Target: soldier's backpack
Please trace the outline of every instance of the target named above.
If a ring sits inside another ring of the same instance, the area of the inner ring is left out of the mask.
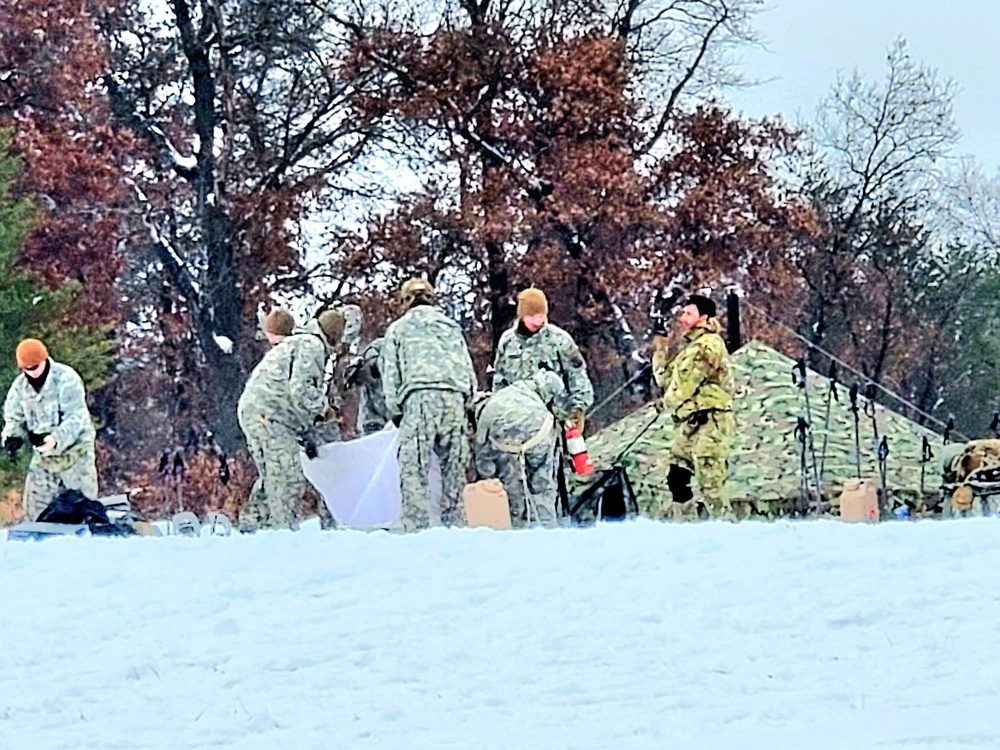
[[[99,501],[89,499],[78,490],[72,489],[61,492],[42,512],[36,520],[41,523],[57,523],[74,525],[85,524],[89,526],[93,524],[111,524],[105,506]]]

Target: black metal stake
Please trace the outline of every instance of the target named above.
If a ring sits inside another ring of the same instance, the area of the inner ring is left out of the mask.
[[[811,407],[808,390],[806,358],[804,355],[797,361],[792,373],[793,382],[803,391],[806,414],[805,419],[805,430],[803,434],[808,446],[812,461],[813,477],[817,512],[817,516],[822,508],[822,494],[819,469],[811,427],[812,422]]]
[[[829,388],[826,399],[823,442],[821,452],[821,457],[819,471],[820,482],[823,481],[829,434],[829,428],[831,412],[831,403],[834,399],[839,402],[839,396],[837,388],[837,366],[835,361],[831,361],[828,373]]]
[[[858,401],[859,389],[859,383],[854,382],[849,391],[849,396],[854,419],[854,427],[856,467],[857,478],[861,479],[861,464],[859,424],[860,418]]]

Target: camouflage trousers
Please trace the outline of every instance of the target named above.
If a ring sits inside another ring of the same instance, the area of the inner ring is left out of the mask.
[[[728,474],[728,461],[732,438],[735,432],[735,420],[732,411],[713,411],[701,412],[702,419],[694,418],[679,421],[675,420],[671,450],[671,464],[691,473],[701,492],[702,500],[711,518],[734,518],[733,509],[725,491]],[[682,509],[682,514],[687,514],[688,509]],[[689,506],[694,506],[694,501],[689,501]]]
[[[301,516],[302,498],[306,485],[306,480],[301,470],[299,437],[296,431],[284,425],[271,421],[264,415],[240,414],[240,424],[245,436],[250,455],[256,467],[258,476],[252,488],[248,501],[239,514],[239,526],[241,531],[248,532],[263,528],[293,528]]]
[[[536,523],[546,526],[555,526],[557,521],[558,485],[557,473],[559,456],[557,449],[556,431],[551,429],[549,439],[521,455],[502,450],[490,441],[477,444],[476,461],[477,472],[482,479],[499,478],[508,494],[512,527],[522,527],[529,523]]]
[[[446,525],[463,525],[464,517],[461,495],[467,480],[466,471],[470,452],[464,396],[454,391],[426,389],[413,392],[405,399],[400,427],[398,459],[402,500],[401,518],[405,531],[411,531],[428,528],[433,518],[428,474],[433,451],[440,463],[442,481],[442,493],[440,515],[441,522]]]
[[[88,498],[96,500],[98,496],[98,478],[94,443],[88,443],[71,450],[68,454],[60,457],[42,459],[38,452],[34,453],[26,476],[22,504],[27,518],[34,521],[48,505],[64,490],[76,489]]]

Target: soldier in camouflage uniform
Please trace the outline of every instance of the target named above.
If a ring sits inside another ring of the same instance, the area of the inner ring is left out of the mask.
[[[64,490],[75,489],[91,499],[98,499],[98,485],[95,454],[96,432],[86,403],[84,385],[78,373],[70,367],[51,360],[43,343],[36,339],[26,339],[18,344],[15,357],[21,373],[16,377],[7,394],[3,411],[2,443],[8,457],[13,461],[19,449],[27,442],[33,447],[32,459],[27,473],[22,501],[26,516],[34,521],[51,501]]]
[[[290,311],[284,308],[275,308],[265,317],[263,325],[263,330],[268,341],[272,346],[280,343],[283,339],[292,334],[295,328],[295,321]]]
[[[339,341],[333,347],[330,353],[328,371],[330,375],[327,391],[328,407],[322,416],[307,430],[306,439],[316,446],[342,441],[343,437],[340,421],[340,413],[343,403],[343,394],[347,388],[345,375],[347,367],[347,356],[352,346],[360,336],[361,324],[361,311],[357,305],[349,304],[336,307],[336,311],[344,317],[344,331]],[[320,504],[321,517],[326,524],[325,506]]]
[[[358,434],[367,435],[380,431],[391,419],[386,408],[381,375],[378,363],[384,340],[383,338],[377,338],[368,344],[355,362],[351,365],[347,379],[348,386],[359,388],[359,402],[356,429]]]
[[[560,422],[571,421],[583,432],[586,412],[594,402],[593,388],[588,376],[585,362],[576,343],[566,331],[548,322],[548,306],[544,292],[535,288],[527,288],[518,295],[517,321],[514,327],[503,333],[500,339],[494,364],[493,390],[497,391],[507,385],[533,377],[540,369],[552,370],[561,378],[566,389],[553,406],[554,415]]]
[[[475,447],[475,461],[478,474],[483,479],[500,478],[506,490],[510,504],[511,522],[515,528],[530,523],[555,526],[558,495],[557,470],[557,433],[550,406],[563,389],[562,380],[554,372],[542,370],[527,380],[521,380],[494,393],[478,407]]]
[[[429,527],[432,517],[428,473],[432,450],[439,458],[442,477],[441,521],[446,525],[460,525],[465,520],[460,495],[465,485],[469,450],[467,414],[476,385],[472,361],[460,326],[433,307],[434,293],[430,283],[421,279],[410,279],[401,288],[401,299],[406,312],[388,328],[384,338],[379,364],[387,413],[400,429],[399,465],[402,500],[402,522],[406,532]]]
[[[301,467],[299,452],[303,447],[310,458],[315,457],[316,448],[309,436],[311,429],[329,413],[324,381],[327,360],[341,340],[344,328],[344,316],[330,309],[299,331],[285,338],[268,351],[252,373],[238,403],[238,418],[258,474],[249,499],[240,514],[239,522],[241,531],[252,531],[262,527],[293,528],[301,515],[301,502],[306,483]]]
[[[945,505],[946,515],[957,517],[972,517],[997,514],[1000,504],[1000,439],[990,438],[972,440],[966,443],[954,443],[943,446],[940,455],[943,466],[943,488],[947,501]]]
[[[680,321],[686,332],[684,336],[685,346],[669,365],[663,356],[654,357],[654,378],[664,390],[661,404],[671,412],[674,422],[670,467],[667,479],[674,503],[685,509],[693,509],[694,495],[689,484],[693,475],[700,488],[709,517],[733,517],[732,508],[725,492],[730,448],[735,426],[732,410],[734,387],[725,343],[720,335],[721,327],[715,316],[716,304],[702,295],[692,295],[681,313]]]

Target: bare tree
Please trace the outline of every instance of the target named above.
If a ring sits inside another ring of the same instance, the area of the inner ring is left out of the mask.
[[[940,243],[930,233],[929,210],[940,196],[942,164],[955,145],[958,133],[952,114],[955,84],[910,58],[904,41],[899,41],[888,51],[886,77],[880,82],[867,82],[857,73],[840,78],[820,108],[813,149],[802,162],[801,173],[805,192],[810,195],[822,223],[822,234],[810,251],[798,256],[810,294],[810,314],[807,333],[816,342],[839,351],[853,361],[876,383],[888,379],[899,385],[921,339],[910,334],[927,319],[920,316],[929,277],[938,278],[933,254]]]
[[[228,450],[241,443],[234,410],[243,380],[242,348],[255,326],[254,303],[267,295],[268,284],[279,276],[301,277],[298,225],[306,209],[320,207],[350,188],[337,179],[361,160],[376,125],[359,117],[350,102],[366,85],[362,77],[346,82],[339,72],[346,44],[342,27],[328,19],[340,6],[311,0],[161,0],[153,3],[129,2],[103,20],[113,68],[105,78],[116,116],[148,146],[131,167],[134,196],[143,213],[145,240],[136,235],[133,241],[137,266],[144,276],[164,275],[174,301],[189,319],[194,343],[205,362],[215,412],[215,439]]]

